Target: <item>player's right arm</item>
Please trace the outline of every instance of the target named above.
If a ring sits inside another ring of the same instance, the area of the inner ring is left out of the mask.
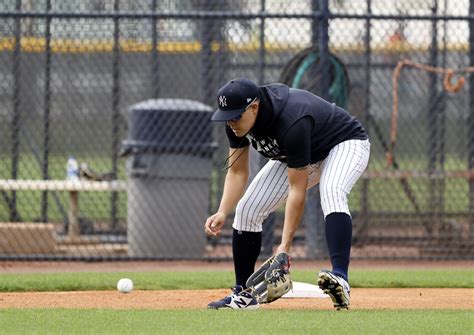
[[[208,235],[215,236],[220,234],[228,214],[233,211],[244,192],[249,178],[249,146],[241,148],[230,148],[229,153],[229,161],[228,163],[230,167],[227,172],[224,185],[223,194],[218,211],[207,219],[205,226],[205,231]]]

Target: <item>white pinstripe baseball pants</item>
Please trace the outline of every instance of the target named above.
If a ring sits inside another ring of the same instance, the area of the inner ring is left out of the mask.
[[[348,196],[352,188],[367,166],[370,153],[370,141],[366,140],[349,140],[336,145],[330,152],[327,158],[323,161],[310,165],[310,171],[308,183],[308,189],[320,183],[321,206],[325,217],[331,213],[338,212],[350,214],[348,203]],[[287,164],[279,161],[270,160],[260,171],[250,184],[237,206],[233,225],[234,229],[243,231],[262,232],[262,223],[269,214],[285,203],[289,187],[288,183]]]

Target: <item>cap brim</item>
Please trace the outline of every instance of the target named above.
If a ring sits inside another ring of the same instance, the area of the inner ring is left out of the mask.
[[[215,112],[211,118],[211,121],[220,122],[228,121],[236,118],[242,114],[245,110],[245,106],[244,108],[242,108],[231,110],[223,111],[219,109]]]

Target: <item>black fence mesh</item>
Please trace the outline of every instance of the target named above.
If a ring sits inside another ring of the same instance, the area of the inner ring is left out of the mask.
[[[391,1],[247,0],[140,1],[96,0],[80,1],[51,0],[0,1],[0,254],[1,259],[137,259],[230,258],[231,224],[218,239],[205,238],[203,227],[206,217],[218,208],[225,171],[220,170],[228,149],[223,129],[207,122],[216,105],[215,94],[219,87],[233,77],[246,77],[260,84],[282,82],[320,94],[328,92],[327,98],[343,106],[360,119],[371,136],[372,150],[368,169],[351,193],[350,204],[354,222],[353,258],[379,258],[473,259],[474,253],[474,115],[473,107],[474,85],[470,75],[474,61],[472,3],[466,0]],[[294,256],[305,258],[323,257],[327,254],[317,188],[309,192],[305,217],[295,239]],[[269,254],[281,235],[283,212],[279,210],[264,228],[264,251]],[[78,181],[67,179],[67,163],[80,176]],[[400,60],[411,61],[394,73]]]

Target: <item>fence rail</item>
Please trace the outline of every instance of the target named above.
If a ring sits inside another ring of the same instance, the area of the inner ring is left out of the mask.
[[[402,15],[370,14],[324,13],[320,11],[316,11],[308,13],[276,13],[261,11],[254,13],[245,13],[238,11],[197,11],[175,12],[144,12],[128,11],[106,12],[92,12],[79,11],[75,12],[65,11],[17,11],[13,10],[0,12],[0,17],[9,18],[33,18],[94,19],[189,19],[228,19],[241,20],[264,19],[319,19],[323,18],[334,19],[375,20],[392,20],[443,21],[474,21],[474,15]]]

